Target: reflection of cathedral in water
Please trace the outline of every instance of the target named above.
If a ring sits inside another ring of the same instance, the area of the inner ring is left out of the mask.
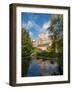
[[[47,36],[47,33],[43,32],[42,31],[39,35],[39,36],[38,40],[33,40],[32,42],[34,46],[42,50],[46,50],[47,49],[47,45],[50,44],[51,44],[51,38]]]

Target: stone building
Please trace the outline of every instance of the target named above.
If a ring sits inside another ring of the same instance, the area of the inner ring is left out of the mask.
[[[50,44],[51,44],[51,38],[47,36],[45,32],[41,32],[39,35],[39,36],[38,40],[33,40],[32,42],[34,46],[42,50],[46,50],[47,49],[47,45]]]

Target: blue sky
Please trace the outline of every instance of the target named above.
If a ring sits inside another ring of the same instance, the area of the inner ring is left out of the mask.
[[[50,26],[51,14],[35,13],[28,13],[22,12],[21,15],[21,26],[27,29],[32,40],[34,40],[38,39],[40,31],[41,32],[46,32],[47,28]]]

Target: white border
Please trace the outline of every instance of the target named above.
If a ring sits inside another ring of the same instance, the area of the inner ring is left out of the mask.
[[[16,35],[17,33],[16,37],[17,35],[16,39],[17,38],[16,42],[17,40],[16,45],[16,51],[17,49],[16,53],[17,51],[16,56],[16,83],[31,83],[42,82],[46,82],[61,81],[65,81],[63,80],[67,81],[68,79],[68,11],[67,10],[57,9],[50,9],[44,8],[46,9],[42,8],[33,8],[23,7],[25,8],[21,7],[17,7],[16,9],[17,19],[16,17],[17,23],[16,27],[17,25]],[[64,21],[63,24],[63,42],[64,40],[63,51],[64,51],[63,54],[63,65],[64,63],[63,69],[63,73],[65,73],[61,76],[50,76],[36,77],[23,77],[25,78],[21,77],[21,12],[26,12],[41,13],[46,13],[50,14],[48,13],[53,14],[63,14],[63,18],[64,16],[63,21]]]

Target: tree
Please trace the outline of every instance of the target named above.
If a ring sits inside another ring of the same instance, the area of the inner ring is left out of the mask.
[[[48,30],[50,34],[51,40],[52,41],[52,44],[51,44],[51,49],[54,54],[56,54],[56,57],[57,57],[57,61],[61,67],[63,67],[63,15],[52,15],[52,18],[51,18],[51,24],[50,27],[48,28]],[[48,48],[49,48],[49,47]],[[49,49],[48,50],[49,50]]]
[[[51,22],[51,24],[49,28],[48,29],[48,30],[51,35],[50,34],[51,41],[52,39],[52,43],[51,47],[54,53],[55,52],[59,52],[60,51],[59,48],[61,48],[59,47],[63,48],[63,17],[62,15],[52,15]],[[60,44],[61,42],[62,44]],[[53,34],[51,34],[51,33],[52,33]],[[61,45],[62,46],[60,46],[60,45]],[[61,51],[62,51],[62,50],[61,49]]]
[[[31,40],[29,34],[25,28],[22,28],[21,32],[22,36],[21,34],[22,38],[22,42],[21,40],[22,48],[22,76],[27,76],[27,72],[28,68],[31,58],[32,45]]]
[[[30,39],[29,34],[23,27],[22,30],[22,57],[26,57],[31,56],[32,45],[31,38]]]

